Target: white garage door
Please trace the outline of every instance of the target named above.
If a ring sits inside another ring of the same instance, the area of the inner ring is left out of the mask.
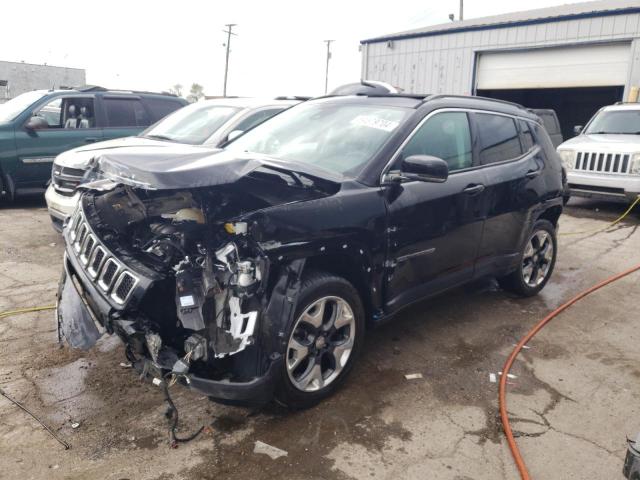
[[[584,87],[626,85],[628,69],[631,59],[629,43],[611,44],[571,47],[542,48],[528,51],[492,52],[480,54],[477,75],[477,89],[510,89],[543,88]]]

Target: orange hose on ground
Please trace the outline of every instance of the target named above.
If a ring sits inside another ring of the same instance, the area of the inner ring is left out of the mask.
[[[603,287],[640,269],[640,263],[632,268],[608,278],[601,282],[580,293],[553,311],[532,328],[520,341],[514,349],[504,365],[499,385],[499,406],[501,419],[508,444],[522,480],[530,480],[530,476],[528,472],[522,456],[518,448],[510,426],[507,410],[506,395],[506,388],[507,376],[518,354],[527,343],[549,322],[559,314],[586,296]]]

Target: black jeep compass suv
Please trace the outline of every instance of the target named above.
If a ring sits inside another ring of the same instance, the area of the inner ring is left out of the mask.
[[[361,349],[365,330],[394,316],[403,307],[480,277],[496,276],[504,288],[528,297],[539,292],[550,278],[556,258],[556,225],[562,210],[562,182],[560,161],[538,117],[518,105],[480,98],[437,95],[423,97],[385,94],[326,97],[300,104],[249,131],[218,152],[180,145],[157,152],[109,151],[96,158],[86,177],[80,205],[63,230],[67,245],[57,313],[60,332],[73,347],[89,348],[104,331],[117,334],[125,343],[128,359],[157,382],[180,383],[221,401],[260,403],[275,399],[293,407],[309,406],[330,394],[345,380]]]

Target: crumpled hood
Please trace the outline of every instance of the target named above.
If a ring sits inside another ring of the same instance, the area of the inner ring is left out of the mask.
[[[285,161],[257,154],[241,154],[214,149],[173,144],[175,148],[166,148],[155,150],[147,148],[129,148],[125,150],[105,150],[91,161],[90,170],[85,177],[84,188],[109,189],[112,185],[121,184],[151,190],[208,187],[234,183],[257,169],[265,169],[277,175],[294,173],[313,179],[328,181],[336,184],[345,180],[342,176],[307,164]],[[291,182],[297,182],[296,178],[291,178]]]
[[[578,151],[587,151],[610,152],[631,153],[640,152],[640,135],[620,134],[583,134],[566,141],[559,146],[558,150],[566,149]]]
[[[85,169],[88,165],[91,159],[102,154],[117,152],[122,153],[130,151],[138,153],[142,150],[148,153],[154,153],[168,148],[174,152],[192,148],[202,149],[206,147],[180,144],[173,142],[152,139],[141,137],[124,137],[95,143],[74,148],[64,152],[57,156],[54,163],[61,166],[81,169]],[[210,152],[211,147],[207,148]]]

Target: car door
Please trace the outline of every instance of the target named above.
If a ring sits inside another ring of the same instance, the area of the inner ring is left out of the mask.
[[[102,140],[102,130],[96,122],[95,113],[95,97],[91,95],[62,95],[55,98],[50,98],[34,110],[33,114],[42,118],[47,122],[47,128],[32,130],[25,128],[24,124],[17,126],[15,134],[18,164],[14,178],[16,189],[42,189],[50,179],[52,162],[57,155],[71,148]]]
[[[496,274],[507,269],[517,261],[531,211],[540,201],[540,175],[545,164],[542,150],[535,143],[529,122],[511,116],[495,113],[477,112],[471,115],[478,133],[478,158],[484,177],[485,189],[482,206],[486,219],[476,269],[476,276]]]
[[[435,111],[426,117],[407,140],[392,163],[391,170],[400,169],[402,159],[412,155],[432,155],[443,159],[448,163],[450,172],[447,180],[442,183],[431,183],[419,181],[411,181],[384,186],[388,213],[388,248],[386,265],[386,290],[384,295],[387,309],[391,312],[411,302],[472,279],[478,247],[481,239],[483,220],[479,199],[483,194],[483,174],[473,166],[473,142],[468,113],[461,110]]]
[[[100,98],[100,103],[102,118],[104,125],[104,139],[107,140],[111,139],[137,135],[145,128],[153,123],[150,114],[145,107],[140,96],[131,95],[103,94]]]

